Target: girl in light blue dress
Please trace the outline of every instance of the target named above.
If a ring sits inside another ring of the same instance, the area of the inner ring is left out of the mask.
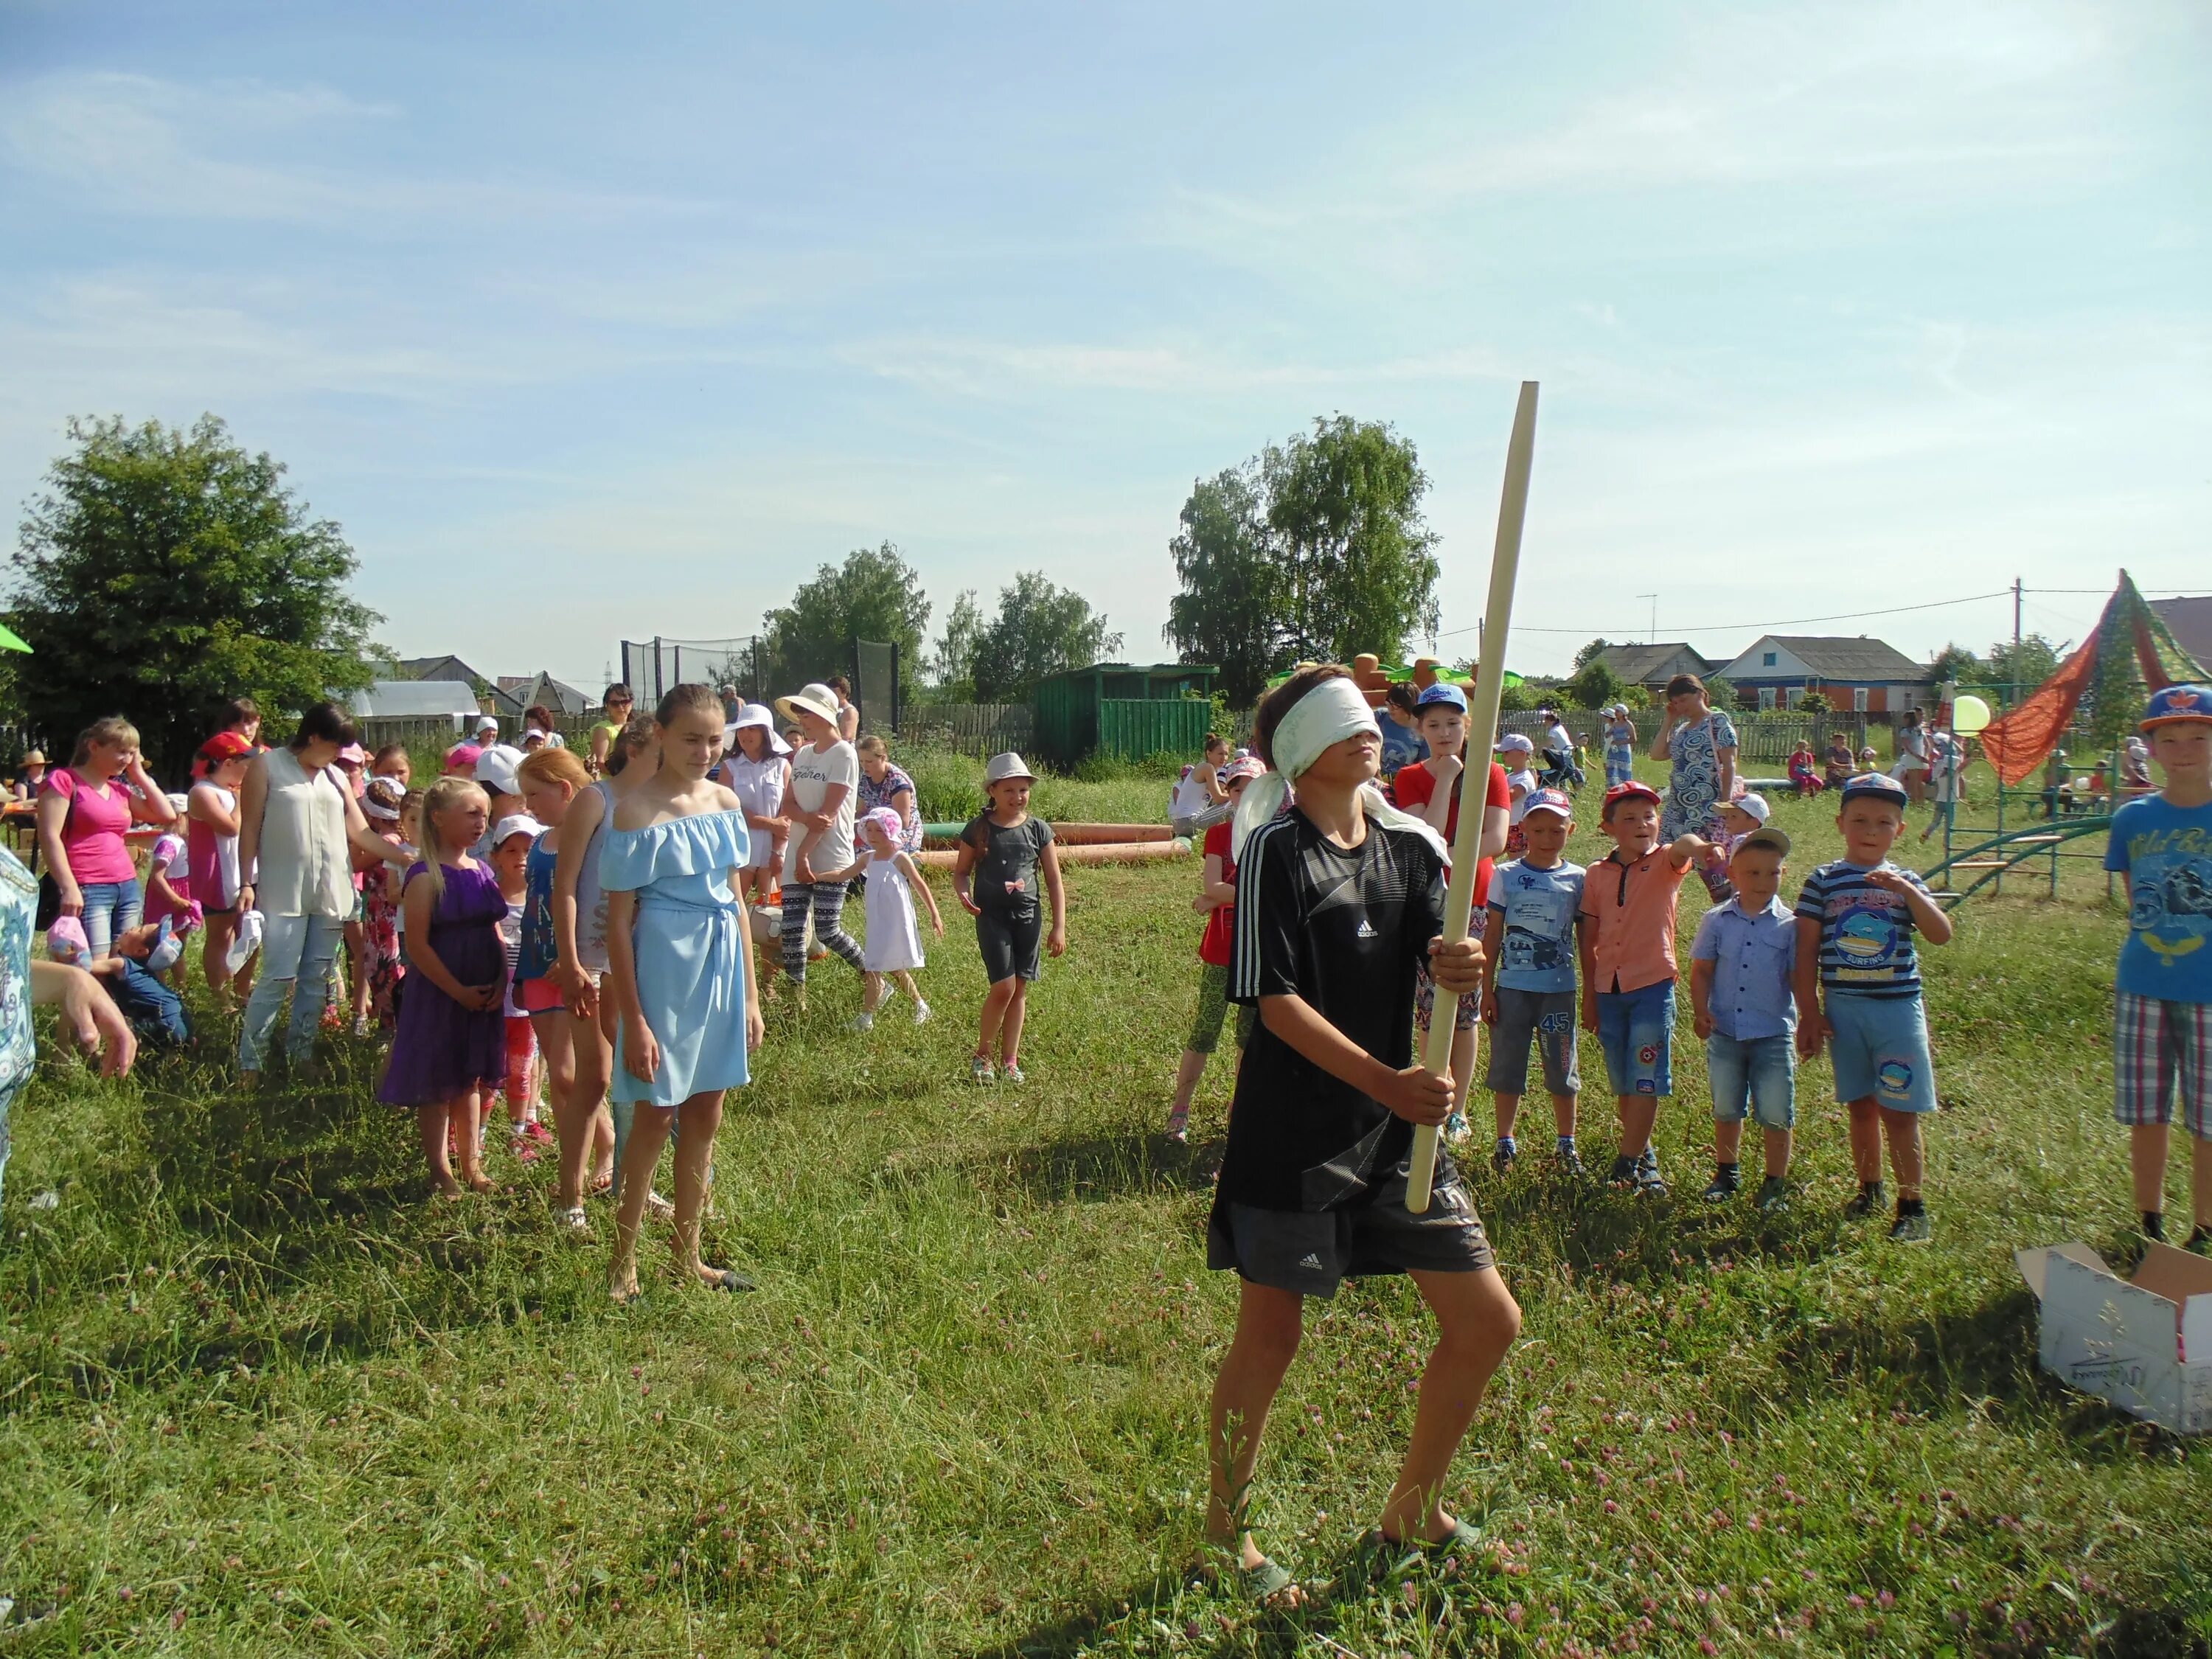
[[[611,1293],[620,1303],[637,1297],[636,1241],[652,1173],[672,1127],[677,1128],[674,1253],[689,1276],[714,1289],[753,1289],[744,1276],[701,1259],[699,1231],[724,1092],[748,1081],[748,1049],[761,1040],[762,1024],[740,884],[750,845],[742,804],[731,790],[707,775],[720,757],[724,708],[716,692],[705,685],[678,685],[664,696],[655,714],[661,762],[653,776],[618,799],[603,840],[599,880],[607,896],[608,986],[618,1022],[611,1097],[637,1109],[624,1151]]]

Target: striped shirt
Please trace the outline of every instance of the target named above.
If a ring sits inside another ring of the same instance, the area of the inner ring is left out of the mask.
[[[1819,866],[1805,878],[1795,910],[1796,916],[1820,922],[1820,975],[1824,988],[1856,995],[1898,999],[1919,996],[1922,984],[1914,940],[1916,927],[1905,897],[1885,890],[1867,879],[1875,868],[1887,869],[1925,893],[1929,891],[1918,873],[1887,862],[1871,868],[1838,860]]]

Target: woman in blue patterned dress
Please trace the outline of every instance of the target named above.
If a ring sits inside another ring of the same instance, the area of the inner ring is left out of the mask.
[[[661,762],[655,774],[618,799],[600,852],[600,884],[608,896],[608,985],[618,1021],[611,1097],[637,1109],[625,1150],[610,1294],[625,1304],[639,1294],[635,1249],[653,1170],[672,1127],[677,1129],[674,1252],[687,1277],[719,1290],[750,1290],[749,1279],[701,1259],[700,1225],[725,1091],[748,1081],[748,1054],[763,1029],[740,885],[749,846],[744,812],[737,794],[707,775],[720,758],[725,714],[720,696],[705,684],[672,688],[655,711]]]

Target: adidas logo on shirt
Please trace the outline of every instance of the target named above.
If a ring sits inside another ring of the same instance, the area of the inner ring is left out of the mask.
[[[1377,932],[1366,917],[1363,916],[1356,933],[1356,937],[1364,939],[1377,937]]]

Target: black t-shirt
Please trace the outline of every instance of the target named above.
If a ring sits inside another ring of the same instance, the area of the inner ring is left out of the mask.
[[[1042,851],[1055,839],[1050,823],[1031,814],[1013,827],[998,824],[987,811],[969,822],[961,838],[978,854],[971,872],[971,891],[977,906],[985,910],[1024,915],[1036,909],[1043,897],[1039,870]]]
[[[1340,848],[1294,810],[1254,831],[1241,860],[1229,995],[1243,1005],[1268,995],[1297,994],[1351,1041],[1394,1070],[1413,1064],[1412,1016],[1417,967],[1443,927],[1446,867],[1425,836],[1369,822],[1367,836],[1357,849]],[[1409,1147],[1412,1126],[1372,1098],[1308,1060],[1261,1024],[1255,1030],[1239,1068],[1218,1197],[1267,1209],[1311,1212],[1353,1207],[1366,1200],[1370,1181],[1391,1170]]]

